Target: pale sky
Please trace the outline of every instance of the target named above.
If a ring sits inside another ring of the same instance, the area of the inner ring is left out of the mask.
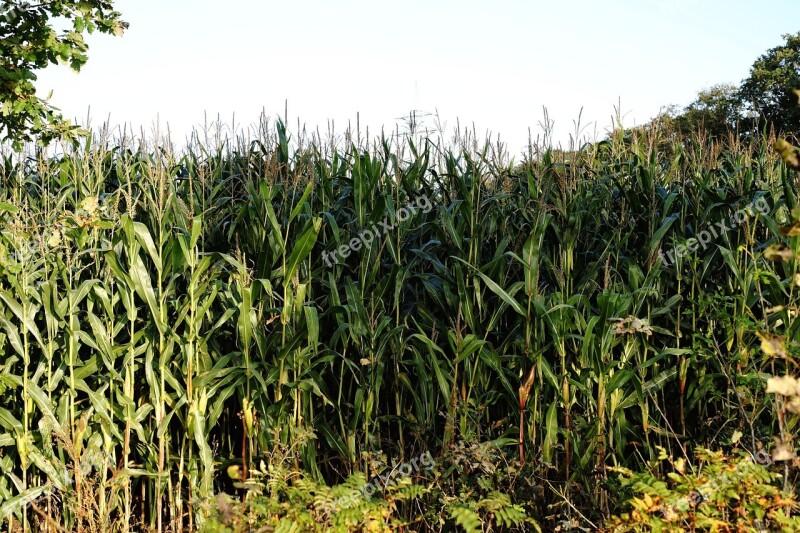
[[[389,129],[412,109],[439,114],[449,128],[474,123],[478,132],[499,134],[515,155],[525,146],[529,128],[539,134],[545,106],[555,124],[555,142],[566,142],[582,109],[585,134],[603,136],[620,101],[626,127],[645,122],[668,104],[689,104],[699,90],[718,83],[740,83],[759,54],[784,42],[780,35],[800,31],[800,1],[774,0],[768,3],[739,0],[573,0],[568,2],[431,0],[369,1],[284,0],[280,2],[247,0],[119,0],[114,3],[130,26],[124,37],[90,36],[89,62],[79,75],[60,65],[42,72],[37,86],[43,96],[54,89],[52,103],[83,125],[90,107],[93,127],[107,120],[115,126],[125,123],[149,129],[159,119],[163,129],[168,122],[177,143],[207,115],[246,126],[256,121],[262,109],[270,116],[282,116],[288,100],[289,128],[295,131],[298,118],[311,130],[333,118],[339,133],[360,114],[361,124],[370,126],[371,135],[383,124]]]

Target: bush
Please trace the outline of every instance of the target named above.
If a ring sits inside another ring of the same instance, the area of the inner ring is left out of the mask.
[[[236,483],[235,487],[247,491],[243,502],[234,501],[230,496],[220,493],[210,505],[212,518],[202,530],[206,533],[234,533],[254,531],[278,531],[329,532],[377,532],[402,530],[419,531],[541,531],[524,506],[512,500],[523,500],[513,489],[520,472],[514,466],[502,463],[502,453],[492,442],[469,445],[457,443],[428,468],[420,470],[408,477],[388,475],[397,468],[386,468],[368,480],[364,473],[354,473],[343,483],[329,487],[293,470],[290,463],[280,461],[251,472],[247,483]],[[365,491],[369,483],[379,490]],[[233,467],[233,476],[237,475],[239,468]]]
[[[614,532],[641,531],[800,531],[800,515],[796,512],[797,501],[795,496],[782,490],[778,484],[781,476],[756,463],[749,455],[729,456],[722,452],[699,448],[695,454],[700,463],[694,472],[689,469],[685,460],[668,458],[663,448],[659,461],[652,463],[650,471],[634,473],[624,468],[616,468],[623,490],[634,494],[626,503],[630,510],[612,518],[607,524]],[[656,473],[663,460],[668,460],[672,470],[664,478]]]

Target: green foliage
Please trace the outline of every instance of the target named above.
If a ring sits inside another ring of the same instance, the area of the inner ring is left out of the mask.
[[[39,2],[2,0],[0,4],[0,141],[11,141],[18,149],[22,142],[36,139],[45,144],[56,138],[73,136],[78,131],[44,100],[37,97],[34,83],[37,78],[35,72],[55,63],[65,63],[78,72],[88,59],[84,34],[97,31],[108,34],[121,35],[127,26],[109,0],[67,1],[44,0]],[[70,27],[62,28],[56,24],[66,24]]]
[[[457,505],[453,505],[450,509],[450,516],[459,527],[463,528],[468,533],[473,533],[482,531],[482,522],[477,512],[464,505],[459,504]]]
[[[781,489],[779,481],[782,476],[767,469],[764,464],[796,462],[790,428],[795,427],[800,409],[800,386],[793,376],[768,377],[766,392],[777,396],[774,405],[780,433],[771,454],[759,449],[755,454],[760,462],[753,462],[754,455],[739,453],[738,457],[732,457],[700,447],[695,450],[699,465],[692,468],[684,458],[671,459],[663,448],[648,472],[635,474],[627,468],[616,468],[622,488],[636,495],[626,501],[631,510],[611,519],[607,525],[615,531],[797,531],[800,527],[797,499],[794,492],[787,492],[788,482]],[[763,325],[768,331],[756,331],[765,359],[771,360],[772,372],[783,370],[784,362],[791,364],[795,356],[789,353],[789,347],[797,341],[797,303],[793,288],[800,280],[796,263],[798,248],[797,237],[800,233],[800,209],[794,206],[794,195],[787,192],[787,205],[791,214],[791,224],[774,228],[776,233],[789,240],[789,246],[779,243],[766,246],[756,259],[764,269],[758,272],[770,284],[784,290],[769,295],[771,307],[764,312]],[[800,167],[796,149],[782,138],[774,146],[786,165],[796,169]],[[790,267],[769,275],[769,262],[788,263]],[[735,446],[744,435],[737,430],[730,440]],[[739,275],[737,286],[746,291],[748,283]],[[750,321],[746,327],[755,329],[756,324]],[[788,336],[776,334],[774,329],[779,329]],[[670,464],[665,474],[664,461]],[[750,421],[750,432],[756,429]],[[787,464],[783,472],[790,472]]]
[[[480,516],[485,515],[489,516],[489,523],[501,528],[512,528],[524,526],[529,523],[524,510],[521,506],[512,504],[508,495],[494,492],[481,500],[464,504],[460,503],[449,506],[449,514],[457,525],[462,527],[466,532],[471,533],[484,531],[484,522]]]
[[[699,131],[714,139],[725,139],[729,133],[735,130],[742,118],[742,110],[737,87],[729,84],[720,84],[699,92],[695,100],[674,117],[674,124],[677,131],[687,139]]]
[[[698,135],[705,139],[725,140],[731,136],[746,140],[756,139],[766,130],[774,128],[778,135],[797,135],[800,130],[800,110],[797,106],[797,95],[794,90],[800,86],[800,33],[784,35],[785,43],[769,50],[753,63],[748,77],[739,85],[719,84],[700,91],[694,101],[684,108],[672,105],[639,130],[661,130],[672,134],[684,143],[697,141]]]
[[[212,504],[211,519],[202,530],[207,533],[235,533],[251,531],[253,527],[274,527],[276,531],[332,531],[347,532],[394,531],[408,528],[412,531],[542,531],[529,516],[523,505],[512,503],[512,496],[492,488],[499,484],[496,474],[516,476],[512,468],[484,465],[478,468],[489,468],[492,475],[484,471],[468,481],[462,468],[452,468],[466,459],[478,459],[482,453],[474,453],[479,447],[466,448],[462,446],[427,470],[412,477],[400,477],[382,485],[373,478],[371,482],[381,487],[374,495],[365,491],[368,481],[364,473],[354,473],[342,483],[331,487],[315,482],[302,473],[293,472],[291,466],[273,458],[269,466],[264,465],[245,483],[235,485],[248,491],[244,502],[236,502],[220,493]],[[408,509],[414,510],[408,518],[403,517]],[[503,489],[509,492],[509,485],[503,485]]]
[[[350,505],[333,512],[330,502],[349,497],[354,492],[358,493],[367,480],[363,474],[353,474],[344,483],[331,487],[319,484],[301,473],[292,472],[283,466],[262,465],[262,469],[252,472],[253,477],[241,486],[247,489],[247,496],[244,502],[235,501],[224,494],[219,494],[212,505],[211,520],[200,530],[207,533],[235,533],[251,531],[255,528],[275,527],[275,531],[320,532],[326,531],[343,532],[384,532],[393,531],[405,525],[406,521],[397,515],[397,506],[405,501],[412,501],[424,492],[424,488],[409,482],[389,485],[382,497],[357,499]]]
[[[425,516],[431,530],[438,521],[446,531],[451,524],[436,514],[441,510],[456,524],[467,531],[482,531],[496,529],[502,531],[541,531],[538,522],[531,516],[542,511],[535,507],[534,497],[536,486],[532,478],[537,474],[531,467],[521,469],[516,463],[508,461],[506,454],[498,446],[499,442],[469,443],[458,441],[448,450],[444,450],[437,461],[433,479],[428,487],[428,495],[425,500],[427,504]]]
[[[639,531],[661,531],[665,532],[698,531],[797,531],[800,526],[796,497],[780,488],[780,476],[769,471],[746,454],[729,456],[699,447],[696,452],[697,466],[692,468],[683,458],[675,459],[668,458],[664,450],[647,472],[635,473],[623,468],[617,469],[622,490],[634,494],[626,503],[630,510],[610,520],[606,527],[616,532]],[[660,462],[668,459],[670,467],[666,474],[657,474],[662,470]]]
[[[748,78],[741,83],[740,98],[749,111],[758,115],[753,124],[755,128],[761,128],[765,123],[773,125],[779,133],[797,135],[800,130],[800,109],[797,105],[797,96],[794,91],[800,86],[800,33],[784,35],[785,43],[769,50],[755,61],[751,68]]]
[[[560,152],[541,147],[518,165],[493,144],[461,136],[449,147],[440,140],[410,135],[357,142],[355,133],[339,140],[293,139],[281,123],[261,126],[257,138],[215,139],[178,153],[159,143],[88,144],[56,155],[0,156],[0,503],[5,529],[45,530],[43,519],[19,500],[49,482],[44,425],[62,428],[76,442],[101,444],[110,464],[97,475],[101,487],[120,479],[103,511],[136,530],[201,529],[212,516],[215,494],[246,494],[248,478],[264,485],[260,513],[281,520],[319,522],[298,480],[315,484],[314,492],[359,482],[352,474],[376,475],[381,467],[431,451],[440,474],[418,479],[389,517],[423,527],[455,527],[451,513],[478,516],[483,528],[531,530],[533,519],[546,531],[567,523],[590,530],[613,513],[616,501],[607,475],[609,465],[638,469],[678,442],[709,446],[737,431],[752,436],[740,445],[752,451],[781,435],[779,417],[763,408],[764,383],[773,363],[760,356],[756,325],[789,321],[791,309],[772,310],[786,303],[786,264],[765,261],[760,252],[783,239],[778,228],[795,200],[793,176],[765,142],[745,148],[713,144],[684,145],[651,132]],[[380,228],[373,240],[329,266],[322,253],[351,244],[367,228]],[[386,504],[369,500],[344,511],[363,527]],[[292,448],[286,469],[293,477],[268,476],[274,449]],[[54,506],[48,511],[62,523],[75,523],[79,508]],[[431,209],[399,211],[424,195]],[[712,241],[697,247],[697,235],[717,227]]]
[[[315,508],[314,493],[327,494],[326,490],[320,490],[311,482],[299,482],[303,489],[293,488],[284,494],[274,493],[267,495],[252,494],[244,504],[233,503],[224,496],[218,497],[216,514],[202,530],[209,532],[238,532],[251,531],[253,526],[273,526],[276,530],[291,531],[337,531],[341,532],[360,531],[394,531],[408,523],[396,514],[396,503],[409,499],[406,491],[398,491],[384,498],[376,498],[362,501],[355,505],[334,514],[328,514]],[[345,484],[333,488],[334,493],[343,489],[348,492],[359,489],[350,488],[354,484],[350,478]],[[425,490],[418,486],[410,486],[405,489]]]

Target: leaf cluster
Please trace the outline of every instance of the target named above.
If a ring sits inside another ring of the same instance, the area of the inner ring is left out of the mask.
[[[97,32],[120,36],[129,25],[121,20],[121,14],[113,9],[112,1],[102,0],[67,1],[57,0],[45,0],[30,2],[3,0],[0,4],[0,141],[10,141],[18,148],[25,142],[37,139],[44,144],[61,137],[72,138],[80,131],[67,121],[45,100],[37,96],[34,84],[37,79],[36,72],[52,64],[64,63],[77,72],[87,61],[88,46],[83,36]]]

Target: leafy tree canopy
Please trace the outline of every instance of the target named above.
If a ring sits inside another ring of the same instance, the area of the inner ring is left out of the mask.
[[[731,84],[719,84],[699,92],[695,100],[686,107],[670,106],[641,129],[647,130],[657,128],[671,132],[683,139],[693,138],[699,133],[716,139],[725,138],[734,130],[744,137],[757,134],[765,128],[774,128],[779,135],[800,134],[800,109],[797,105],[800,85],[800,33],[784,35],[785,44],[769,50],[755,61],[750,70],[749,76],[738,86]]]
[[[737,86],[730,84],[719,84],[698,93],[697,98],[675,117],[675,126],[681,134],[688,135],[701,130],[705,132],[710,136],[717,138],[727,136],[728,132],[735,128],[741,117],[741,107]]]
[[[743,104],[756,117],[754,126],[761,127],[765,124],[772,125],[781,133],[800,133],[800,109],[797,105],[798,99],[794,92],[800,85],[800,33],[792,35],[788,34],[783,36],[786,42],[782,45],[771,49],[757,59],[751,68],[749,77],[743,81],[740,90],[740,98]]]
[[[83,37],[87,33],[98,32],[120,36],[128,26],[113,9],[111,1],[97,0],[79,1],[51,0],[35,2],[0,0],[0,141],[11,141],[16,147],[37,137],[43,145],[59,137],[74,134],[77,129],[67,121],[47,102],[36,96],[34,82],[38,79],[35,72],[52,64],[65,63],[77,72],[86,63],[88,47]],[[66,25],[65,29],[56,29],[55,24]]]

